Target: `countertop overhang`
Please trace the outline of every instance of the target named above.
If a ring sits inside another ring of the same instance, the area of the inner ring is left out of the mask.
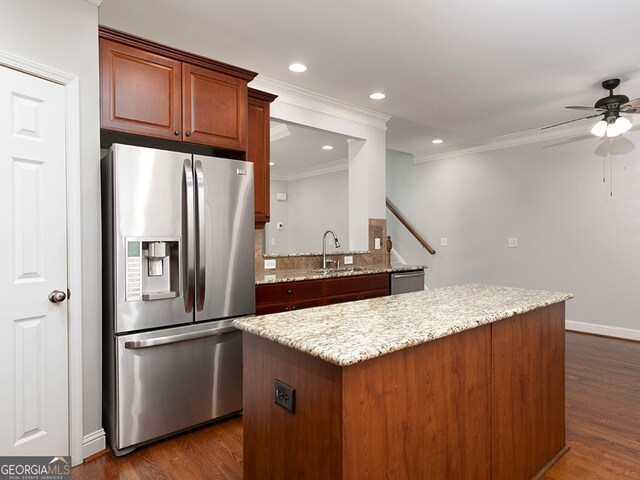
[[[573,298],[573,294],[569,293],[474,284],[467,284],[404,294],[261,316],[236,319],[234,324],[238,329],[298,350],[339,366],[348,366],[399,350],[420,344]]]
[[[272,273],[266,272],[262,275],[256,275],[256,285],[320,279],[345,277],[384,273],[388,273],[426,269],[426,266],[418,265],[392,264],[394,265],[378,265],[355,267],[357,270],[350,271],[342,270],[338,270],[323,272],[307,269],[295,269],[275,271]]]

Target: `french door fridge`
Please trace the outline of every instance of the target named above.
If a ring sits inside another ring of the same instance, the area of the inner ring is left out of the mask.
[[[240,411],[242,407],[242,366],[241,335],[231,324],[233,318],[255,313],[253,164],[242,161],[114,144],[102,161],[103,231],[103,412],[108,441],[117,455],[126,454],[140,444]]]

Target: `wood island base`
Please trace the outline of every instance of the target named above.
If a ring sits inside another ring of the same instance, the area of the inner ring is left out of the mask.
[[[565,453],[564,323],[565,303],[561,302],[351,365],[342,367],[243,331],[244,367],[244,479],[310,478],[354,480],[387,478],[406,479],[497,479],[512,480],[537,478]],[[295,388],[295,412],[291,413],[274,402],[274,383],[276,379]]]

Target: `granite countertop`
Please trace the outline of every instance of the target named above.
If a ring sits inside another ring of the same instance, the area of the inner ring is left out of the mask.
[[[276,283],[340,277],[397,272],[425,269],[428,267],[421,265],[415,265],[396,264],[392,265],[373,265],[369,266],[355,267],[358,270],[348,271],[349,266],[342,267],[341,271],[334,271],[320,272],[315,270],[303,269],[279,270],[272,273],[265,271],[264,275],[256,275],[256,285]]]
[[[234,325],[239,329],[301,351],[340,366],[348,366],[392,352],[423,343],[549,305],[573,298],[573,294],[567,293],[472,284],[468,284],[326,306],[235,320]]]

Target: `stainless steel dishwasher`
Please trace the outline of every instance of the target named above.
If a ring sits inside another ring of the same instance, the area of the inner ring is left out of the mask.
[[[423,268],[419,270],[405,271],[391,274],[391,294],[398,294],[424,290],[424,277],[425,273]]]

